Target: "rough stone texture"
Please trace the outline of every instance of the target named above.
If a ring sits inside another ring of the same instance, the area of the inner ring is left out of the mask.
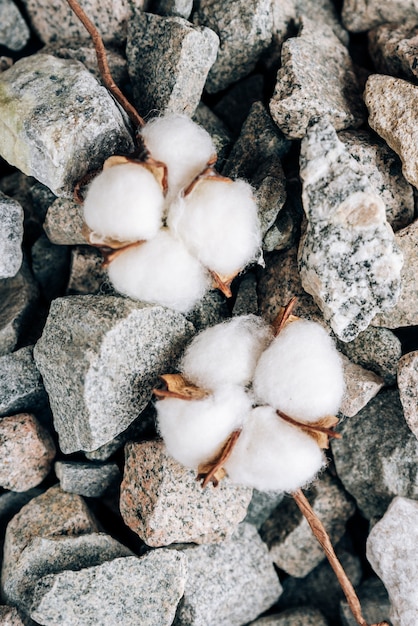
[[[383,584],[379,578],[373,576],[364,581],[356,590],[361,604],[363,615],[367,622],[373,624],[389,620],[390,604],[387,592]],[[342,600],[340,607],[340,614],[342,626],[358,626],[358,622],[355,619],[350,609],[346,600]]]
[[[387,220],[392,227],[396,231],[410,224],[414,218],[414,204],[413,189],[403,176],[401,163],[398,157],[387,145],[383,140],[367,131],[343,131],[338,133],[338,137],[346,147],[348,151],[358,163],[361,171],[367,177],[371,187],[381,198],[385,206]]]
[[[399,299],[394,308],[389,311],[379,314],[372,320],[372,324],[376,326],[381,326],[389,328],[396,328],[404,326],[418,325],[418,219],[397,233],[395,238],[396,242],[404,257],[404,263],[401,275],[401,291]]]
[[[264,77],[260,74],[251,74],[231,86],[212,109],[221,119],[230,130],[234,137],[238,137],[242,126],[246,119],[253,103],[259,101],[263,101],[264,91]]]
[[[0,606],[0,623],[4,626],[24,626],[28,623],[21,615],[15,607],[7,606]]]
[[[56,452],[54,443],[48,431],[44,429],[35,417],[30,414],[25,413],[7,417],[0,420],[0,485],[4,488],[19,492],[25,491],[38,485],[48,475]]]
[[[277,81],[274,93],[270,103],[270,111],[275,122],[286,136],[291,139],[299,139],[304,136],[309,125],[312,121],[325,115],[337,130],[359,126],[364,119],[363,107],[357,82],[348,51],[329,27],[324,24],[319,32],[315,27],[315,23],[305,17],[300,19],[302,26],[298,36],[288,39],[282,46],[282,66],[277,75]]]
[[[140,558],[134,556],[114,559],[105,563],[76,571],[67,571],[42,577],[35,588],[30,617],[43,624],[53,624],[63,626],[113,626],[120,623],[129,626],[170,626],[173,621],[177,605],[183,594],[186,580],[185,557],[179,552],[164,549],[152,551]]]
[[[186,548],[183,552],[186,557],[187,569],[188,573],[183,600],[180,604],[175,622],[176,626],[206,626],[212,624],[218,626],[239,626],[252,620],[275,603],[281,592],[281,586],[266,548],[254,527],[245,523],[240,525],[235,535],[219,544]]]
[[[289,609],[279,614],[261,618],[251,623],[250,626],[327,626],[328,623],[320,612],[316,609],[305,606],[300,608]]]
[[[377,313],[393,307],[399,298],[401,284],[400,279],[403,257],[395,242],[393,231],[387,223],[383,201],[370,186],[367,178],[360,170],[356,161],[346,150],[332,125],[325,119],[311,126],[302,142],[300,161],[300,175],[303,181],[302,198],[307,220],[307,225],[299,246],[299,264],[302,283],[305,290],[312,295],[335,334],[343,341],[350,341],[366,328]]]
[[[106,490],[120,479],[120,472],[116,463],[96,464],[98,463],[87,463],[72,461],[57,461],[54,468],[62,490],[67,492],[74,493],[87,497],[99,497],[103,495]]]
[[[236,316],[252,314],[257,315],[258,313],[257,278],[255,273],[251,272],[247,272],[241,279],[237,290],[236,297],[233,309],[233,316]]]
[[[148,116],[151,112],[160,114],[175,113],[183,113],[192,116],[197,108],[209,70],[216,58],[219,42],[217,35],[211,29],[193,26],[187,21],[178,17],[163,17],[149,13],[138,11],[129,23],[126,53],[128,61],[128,70],[132,81],[134,102],[141,115]]]
[[[48,302],[64,294],[68,280],[69,271],[70,249],[66,246],[56,245],[51,243],[45,234],[42,234],[36,241],[31,250],[32,270],[40,288],[41,293],[46,301]]]
[[[218,171],[221,171],[229,152],[231,145],[231,134],[227,127],[221,119],[207,106],[202,102],[200,102],[193,116],[194,121],[205,128],[209,133],[215,146],[217,153],[217,157],[216,167]]]
[[[346,28],[352,32],[362,32],[386,22],[402,22],[409,19],[418,19],[418,5],[416,0],[388,0],[383,3],[378,0],[344,0],[342,12],[342,19]]]
[[[132,140],[126,128],[123,115],[106,89],[100,85],[79,61],[59,59],[50,55],[38,54],[19,59],[9,70],[0,74],[0,153],[3,158],[26,174],[34,177],[52,190],[57,195],[71,196],[74,184],[87,172],[100,166],[107,157],[120,151],[124,152],[132,149]],[[62,23],[57,24],[62,30]]]
[[[103,256],[96,248],[88,246],[77,246],[72,249],[71,254],[71,260],[69,277],[67,287],[67,295],[78,295],[99,294],[103,295],[106,293],[116,294],[114,290],[109,283],[106,270],[103,266]]]
[[[252,524],[259,529],[270,515],[282,501],[284,497],[284,494],[280,492],[264,492],[254,489],[251,501],[248,508],[246,517],[245,517],[244,521]]]
[[[346,490],[354,497],[361,512],[369,520],[383,515],[392,498],[397,495],[414,498],[418,497],[417,463],[418,453],[418,441],[405,422],[398,392],[394,390],[384,390],[356,415],[342,422],[339,428],[343,438],[332,441],[331,446],[338,476],[343,483]]]
[[[403,173],[406,180],[416,187],[418,186],[418,87],[404,80],[378,74],[372,74],[367,80],[364,95],[364,99],[369,112],[369,124],[387,143],[399,156],[403,165]]]
[[[23,260],[23,255],[21,247],[23,235],[23,210],[20,204],[12,198],[9,198],[0,192],[0,279],[12,277],[16,275],[20,268]]]
[[[418,12],[415,19],[404,23],[389,23],[383,24],[369,31],[368,36],[368,40],[369,44],[368,48],[377,72],[394,76],[416,82],[418,78],[418,69],[416,61],[418,50],[418,38],[417,34]]]
[[[383,379],[371,371],[364,368],[357,364],[352,362],[346,357],[341,355],[344,369],[345,391],[340,408],[340,412],[347,417],[351,417],[359,412],[372,398],[376,396],[384,384]]]
[[[44,405],[47,396],[42,381],[40,373],[35,364],[33,357],[33,352],[32,347],[24,347],[14,353],[0,357],[0,417],[2,417],[24,411],[35,411],[40,407]]]
[[[398,376],[397,376],[400,398],[402,405],[405,419],[409,427],[418,439],[418,351],[414,351],[404,355],[398,362]]]
[[[20,493],[12,491],[5,491],[0,497],[0,536],[2,542],[3,540],[7,525],[10,521],[20,510],[27,503],[33,498],[41,495],[42,491],[40,488],[34,488]]]
[[[418,622],[418,600],[416,592],[416,585],[418,553],[418,502],[402,497],[397,497],[392,502],[382,519],[374,526],[367,540],[367,558],[375,571],[384,584],[388,592],[391,603],[390,618],[394,626],[409,626]]]
[[[29,29],[16,4],[11,0],[0,0],[0,45],[4,46],[13,51],[21,50],[28,42],[30,35]]]
[[[55,428],[58,432],[61,450],[66,454],[79,450],[92,451],[107,443],[129,426],[149,402],[159,375],[170,371],[193,333],[193,327],[181,314],[159,306],[147,306],[120,296],[69,296],[53,301],[42,336],[34,348],[34,356],[49,396]]]
[[[215,543],[230,537],[245,516],[252,493],[251,488],[240,487],[231,483],[225,478],[216,489],[211,484],[203,490],[196,480],[196,472],[185,468],[168,456],[162,441],[149,441],[141,443],[127,443],[125,450],[125,464],[123,480],[121,486],[120,511],[125,522],[148,546],[159,547],[174,543]]]
[[[75,202],[71,199],[67,198],[57,198],[48,209],[43,226],[46,234],[51,243],[62,245],[82,245],[88,243],[83,233],[84,219],[82,205]]]
[[[293,499],[287,498],[279,505],[261,528],[261,536],[268,546],[272,560],[280,568],[292,576],[301,578],[305,576],[325,558],[325,554],[311,530],[306,519],[300,512]],[[344,535],[346,523],[354,513],[355,509],[354,503],[347,495],[337,481],[325,473],[321,478],[314,483],[306,495],[312,507],[324,525],[334,545]]]
[[[310,19],[316,22],[317,29],[320,30],[324,24],[331,28],[336,36],[337,36],[344,45],[348,45],[349,41],[349,35],[341,23],[339,13],[334,3],[330,0],[296,0],[295,5],[296,3],[297,14],[300,16],[306,16]]]
[[[190,17],[193,7],[193,0],[154,0],[152,3],[152,8],[153,12],[160,15],[169,16],[178,16],[187,19]]]
[[[211,290],[206,293],[194,307],[194,308],[185,315],[186,319],[192,323],[197,332],[199,332],[207,327],[217,324],[229,317],[229,311],[228,304],[222,293],[218,290]]]

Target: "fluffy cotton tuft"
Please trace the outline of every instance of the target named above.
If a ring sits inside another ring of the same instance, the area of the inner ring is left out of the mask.
[[[146,302],[160,304],[184,313],[191,309],[210,287],[210,278],[203,266],[189,253],[182,243],[173,237],[166,229],[162,229],[153,239],[138,246],[130,248],[124,251],[111,262],[108,269],[109,279],[117,291],[132,298]]]
[[[228,475],[233,482],[252,487],[262,491],[277,491],[292,492],[312,481],[325,463],[324,455],[319,447],[313,439],[296,427],[290,425],[279,418],[271,407],[264,406],[253,409],[247,420],[230,457],[224,465]]]
[[[333,415],[338,411],[344,391],[344,382],[342,362],[332,340],[324,329],[319,324],[306,320],[299,320],[289,324],[285,327],[261,356],[256,367],[253,383],[256,398],[260,404],[268,404],[296,419],[308,422],[315,421],[327,415]]]
[[[95,234],[103,238],[108,237],[121,241],[131,242],[150,239],[156,235],[162,224],[162,217],[164,202],[162,189],[151,172],[139,165],[131,163],[126,163],[106,168],[93,180],[88,189],[84,204],[84,218],[86,223]]]
[[[167,166],[168,172],[168,203],[182,190],[189,185],[192,181],[206,166],[208,162],[217,152],[209,133],[185,115],[173,114],[152,120],[143,127],[142,134],[146,146],[154,159],[164,162]]]
[[[159,431],[165,443],[168,453],[176,460],[187,467],[196,469],[202,463],[212,459],[222,446],[233,431],[241,427],[251,409],[251,401],[242,388],[228,385],[218,390],[213,394],[201,400],[185,400],[169,398],[156,402],[158,426]]]
[[[184,242],[189,249],[205,266],[221,275],[230,275],[239,271],[258,256],[261,244],[261,235],[256,203],[250,185],[242,180],[228,181],[209,178],[202,179],[186,197],[178,199],[170,208],[168,216],[168,225]]]
[[[185,352],[180,365],[180,370],[189,381],[205,389],[214,390],[226,383],[245,386],[250,383],[253,376],[257,361],[260,356],[272,339],[271,328],[259,317],[252,315],[235,318],[207,329],[203,331],[195,337]]]

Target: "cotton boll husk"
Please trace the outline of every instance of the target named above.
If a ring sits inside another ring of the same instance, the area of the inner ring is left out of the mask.
[[[84,203],[84,218],[86,223],[95,234],[102,237],[108,237],[121,241],[131,242],[150,239],[156,235],[162,224],[162,217],[164,202],[164,197],[161,187],[151,172],[138,164],[126,163],[106,168],[93,180],[88,189]]]
[[[306,320],[299,320],[288,324],[280,333],[261,356],[256,367],[253,383],[254,392],[259,403],[268,404],[293,418],[308,422],[312,422],[328,415],[333,415],[338,411],[344,391],[344,382],[342,362],[331,338],[323,327],[316,323]]]
[[[170,208],[168,216],[168,225],[181,238],[192,253],[209,269],[219,274],[228,276],[239,271],[251,261],[255,260],[259,254],[261,243],[261,233],[256,204],[249,184],[241,180],[231,181],[208,178],[199,181],[191,192],[185,198],[179,198]]]
[[[210,287],[211,283],[209,275],[203,267],[187,250],[180,241],[174,238],[166,229],[162,229],[153,239],[135,247],[129,248],[118,255],[110,264],[108,270],[109,279],[117,291],[134,299],[163,305],[184,313],[191,309]]]
[[[184,400],[173,398],[167,398],[156,403],[158,425],[158,429],[165,443],[168,453],[176,460],[187,467],[196,468],[202,463],[212,459],[228,438],[233,431],[241,427],[251,409],[251,399],[241,387],[226,385],[212,395],[200,400]]]
[[[226,383],[246,386],[251,382],[258,359],[272,339],[272,330],[261,318],[254,315],[249,315],[235,318],[204,330],[196,336],[186,350],[180,364],[180,370],[189,381],[205,389],[212,390]]]
[[[230,457],[226,462],[224,467],[228,475],[233,482],[252,487],[262,491],[277,491],[292,492],[312,481],[325,463],[324,455],[318,445],[310,436],[279,418],[270,406],[262,406],[252,410],[246,422]]]

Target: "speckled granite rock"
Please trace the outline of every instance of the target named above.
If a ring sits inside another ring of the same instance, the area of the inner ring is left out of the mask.
[[[220,626],[239,626],[253,619],[273,605],[281,594],[281,586],[266,548],[254,527],[245,523],[240,525],[234,536],[216,545],[207,545],[187,548],[182,551],[185,556],[188,574],[183,599],[179,606],[176,622],[176,626],[206,626],[211,623]]]
[[[276,87],[270,103],[270,111],[274,120],[285,135],[291,139],[299,139],[303,137],[310,122],[322,116],[326,115],[337,130],[360,125],[364,119],[363,107],[353,67],[347,50],[330,28],[324,24],[319,32],[315,27],[315,23],[304,16],[301,20],[301,28],[298,36],[288,39],[282,46],[282,66],[277,75]]]
[[[20,204],[16,201],[0,192],[0,279],[12,277],[16,275],[22,265],[23,256],[21,247],[23,235],[23,210]]]
[[[218,36],[208,28],[193,26],[181,17],[163,17],[137,10],[133,19],[129,23],[126,53],[128,61],[128,69],[131,79],[135,104],[141,115],[146,116],[152,113],[184,113],[192,117],[199,102],[208,73],[216,58],[219,44]]]
[[[0,623],[4,626],[26,626],[27,622],[25,618],[21,615],[15,607],[7,606],[0,606]]]
[[[367,177],[362,174],[355,159],[348,153],[331,124],[325,119],[311,126],[302,142],[300,161],[300,175],[303,181],[302,198],[308,224],[299,244],[299,266],[303,288],[312,295],[335,334],[343,341],[351,341],[366,328],[377,313],[391,308],[396,304],[400,293],[400,276],[403,260],[403,256],[395,243],[393,231],[387,223],[384,205],[381,199],[370,186]]]
[[[418,498],[417,473],[418,441],[405,422],[398,392],[394,390],[383,390],[356,415],[343,421],[339,427],[342,438],[332,442],[331,446],[338,476],[346,489],[355,499],[362,514],[369,520],[383,515],[392,498],[397,495],[414,498]]]
[[[227,300],[219,290],[209,290],[201,299],[187,314],[185,314],[186,319],[192,323],[197,332],[221,322],[229,317],[229,312]]]
[[[57,198],[48,209],[43,226],[46,234],[51,243],[63,245],[80,245],[88,243],[83,232],[84,221],[82,205],[75,202],[71,199],[67,198]]]
[[[282,501],[284,497],[284,493],[280,492],[264,492],[254,489],[252,497],[244,521],[252,524],[259,529],[270,515]]]
[[[368,48],[377,72],[403,78],[415,83],[418,78],[418,70],[416,62],[418,47],[417,25],[418,23],[418,12],[417,10],[416,18],[410,21],[397,23],[385,23],[369,31],[368,36]]]
[[[407,181],[418,188],[418,87],[404,80],[378,74],[372,74],[367,80],[364,95],[364,99],[369,112],[369,124],[388,144],[400,156],[403,166],[403,173]]]
[[[24,411],[35,411],[45,403],[47,397],[42,381],[40,373],[35,364],[33,357],[32,347],[25,347],[10,354],[6,355],[0,357],[0,417],[10,415]]]
[[[40,484],[50,471],[56,450],[52,439],[48,431],[44,428],[33,415],[24,413],[7,417],[0,420],[0,485],[4,488],[19,492],[25,491]]]
[[[193,0],[154,0],[152,7],[154,12],[160,15],[171,16],[178,16],[187,19],[189,18],[193,8]]]
[[[418,439],[418,351],[414,351],[406,354],[399,360],[398,365],[398,376],[397,376],[400,398],[402,405],[405,419],[409,427]]]
[[[26,174],[34,177],[48,187],[57,195],[71,196],[73,185],[88,171],[100,166],[107,157],[120,151],[132,150],[132,140],[126,128],[123,115],[106,89],[102,87],[79,61],[59,59],[50,55],[38,54],[20,59],[8,70],[0,75],[0,156]]]
[[[402,22],[408,19],[418,18],[418,6],[414,0],[387,0],[383,3],[378,0],[344,0],[342,12],[342,19],[346,28],[352,32],[362,32],[386,22]]]
[[[384,584],[388,592],[391,604],[390,617],[393,626],[410,626],[418,621],[418,601],[415,582],[418,574],[417,568],[418,554],[418,502],[402,497],[397,497],[392,502],[382,518],[373,528],[367,540],[367,558],[375,571]]]
[[[376,623],[389,620],[390,604],[387,592],[383,584],[379,578],[373,576],[368,578],[356,589],[361,605],[363,614],[368,623]],[[340,607],[340,614],[342,626],[358,626],[357,622],[353,616],[346,600],[342,600]]]
[[[273,21],[269,0],[236,0],[235,2],[225,3],[221,0],[199,0],[197,11],[193,15],[194,22],[200,25],[208,27],[218,34],[220,42],[219,50],[214,64],[209,73],[205,87],[210,94],[223,90],[231,84],[248,75],[254,68],[263,51],[269,46],[272,36]]]
[[[300,608],[289,609],[278,614],[265,617],[263,617],[253,622],[252,621],[250,626],[327,626],[328,623],[322,614],[316,609],[305,606]]]
[[[116,294],[114,290],[109,283],[106,269],[103,266],[103,257],[99,250],[90,246],[74,246],[71,251],[70,269],[66,293],[69,295],[79,295],[98,294],[103,295],[106,293]]]
[[[34,349],[34,356],[49,396],[55,428],[58,432],[61,450],[66,454],[79,450],[92,451],[105,444],[127,428],[147,405],[159,375],[170,370],[186,344],[193,334],[193,326],[180,314],[159,306],[145,306],[138,302],[114,296],[93,296],[70,296],[53,301],[43,334]]]
[[[371,371],[364,368],[357,364],[352,362],[345,356],[341,355],[344,369],[345,389],[344,394],[340,408],[340,413],[348,417],[355,415],[380,391],[384,384],[383,379]]]
[[[127,626],[170,626],[173,621],[177,605],[183,594],[186,579],[185,558],[180,552],[163,549],[152,551],[140,558],[134,556],[114,559],[101,564],[75,571],[67,571],[49,575],[40,579],[35,589],[30,613],[32,618],[41,623],[65,626],[112,626],[122,623]]]
[[[271,558],[277,566],[292,576],[299,577],[304,577],[325,558],[325,554],[311,530],[306,519],[300,512],[296,504],[291,498],[286,498],[276,509],[263,525],[260,532],[263,539],[268,545]],[[354,503],[347,495],[335,479],[325,474],[314,483],[306,494],[312,507],[324,525],[333,543],[337,543],[344,533],[346,523],[354,513],[355,509]]]
[[[336,36],[337,36],[344,45],[348,45],[349,41],[349,35],[341,23],[339,13],[332,0],[297,0],[295,1],[298,16],[305,16],[316,22],[317,29],[320,30],[324,24],[331,28]]]
[[[16,4],[11,0],[0,0],[0,45],[4,46],[13,51],[21,50],[28,42],[30,35],[29,29]]]
[[[56,461],[54,468],[62,490],[71,493],[75,493],[87,497],[99,497],[103,495],[106,490],[120,479],[120,472],[116,463],[105,463],[101,464],[89,462],[84,463],[75,461]]]
[[[250,488],[235,486],[225,478],[216,489],[211,484],[203,490],[196,480],[196,472],[185,468],[168,456],[162,441],[150,441],[141,443],[128,443],[125,449],[125,466],[123,480],[121,486],[120,509],[124,521],[148,545],[156,547],[163,546],[173,543],[210,543],[219,542],[231,536],[239,523],[245,516],[252,492]]]
[[[241,279],[239,284],[233,309],[233,315],[236,316],[252,314],[257,315],[258,313],[257,276],[252,272],[247,272]]]

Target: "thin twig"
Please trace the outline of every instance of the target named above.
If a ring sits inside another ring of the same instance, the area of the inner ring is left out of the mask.
[[[293,296],[286,306],[281,308],[280,312],[274,321],[273,320],[272,327],[274,336],[277,336],[283,328],[288,320],[292,314],[292,312],[296,305],[298,300],[297,296]]]

